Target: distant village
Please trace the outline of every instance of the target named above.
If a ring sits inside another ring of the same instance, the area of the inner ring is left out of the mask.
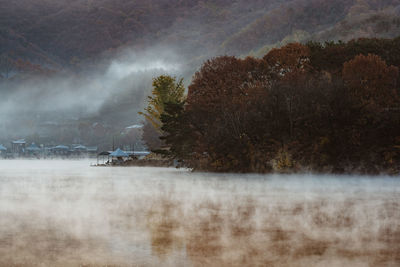
[[[141,159],[150,154],[150,152],[146,151],[125,150],[120,148],[114,149],[110,151],[103,151],[99,152],[97,147],[93,146],[89,147],[81,144],[61,145],[50,147],[42,145],[38,146],[35,142],[28,145],[24,139],[11,141],[11,147],[8,148],[0,143],[0,156],[5,159],[26,158],[38,159],[65,158],[73,159],[86,158],[97,158],[97,166],[116,165],[123,165],[136,160]]]
[[[28,145],[24,138],[19,140],[12,141],[8,147],[6,145],[0,144],[0,153],[3,158],[20,158],[24,157],[31,158],[37,158],[60,157],[58,156],[67,157],[96,157],[99,149],[95,146],[88,147],[80,144],[63,145],[51,146],[38,145],[34,143],[29,144]]]
[[[97,158],[97,163],[102,162],[102,164],[110,163],[123,162],[134,159],[142,158],[151,153],[144,150],[142,145],[139,146],[134,143],[127,145],[126,142],[117,142],[112,137],[110,141],[109,149],[104,149],[104,145],[99,147],[97,146],[91,146],[79,143],[67,144],[51,144],[53,145],[38,144],[34,142],[28,142],[24,139],[13,140],[8,143],[0,144],[0,158],[7,159],[29,158],[34,159],[68,158],[72,159],[87,158]],[[121,132],[122,136],[141,136],[142,125],[133,125],[125,128],[123,132]],[[128,139],[132,141],[132,138]]]

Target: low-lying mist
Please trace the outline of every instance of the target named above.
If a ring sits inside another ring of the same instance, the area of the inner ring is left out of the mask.
[[[321,176],[311,175],[244,175],[192,173],[184,170],[157,168],[91,168],[87,161],[0,161],[0,266],[194,266],[398,266],[400,262],[400,213],[399,196],[400,180],[396,177]]]
[[[110,123],[118,123],[118,126],[128,126],[141,121],[137,113],[147,104],[147,97],[151,92],[151,82],[154,77],[164,74],[182,76],[182,64],[172,49],[162,48],[153,48],[139,53],[132,50],[127,50],[120,52],[111,60],[100,62],[97,66],[81,67],[79,72],[61,71],[55,74],[14,78],[1,84],[0,113],[0,134],[3,138],[7,137],[20,138],[33,134],[41,134],[41,126],[49,124],[61,124],[71,121],[88,118],[95,118],[101,122]],[[121,118],[117,116],[123,114]]]

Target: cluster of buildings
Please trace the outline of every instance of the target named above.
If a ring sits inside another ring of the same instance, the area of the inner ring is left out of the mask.
[[[84,158],[86,157],[102,159],[106,159],[110,162],[123,162],[132,159],[138,159],[144,157],[150,153],[146,151],[146,148],[141,141],[143,125],[139,124],[126,127],[117,134],[108,133],[103,125],[99,123],[94,123],[93,125],[83,124],[79,126],[81,133],[72,139],[73,135],[69,136],[71,138],[58,138],[62,140],[70,140],[75,144],[59,144],[49,141],[53,138],[33,138],[36,140],[47,140],[51,145],[28,142],[24,139],[15,140],[11,142],[0,144],[0,158],[54,158],[58,157],[67,158]],[[88,146],[81,144],[82,140],[86,140],[91,143],[95,143],[99,146]],[[112,151],[103,151],[108,147],[107,142],[112,138]],[[117,147],[121,148],[116,150]]]
[[[24,139],[19,139],[21,140],[12,141],[9,147],[0,144],[0,158],[50,158],[54,157],[73,158],[81,158],[86,157],[97,158],[99,164],[99,159],[103,159],[103,164],[106,159],[110,163],[121,163],[131,159],[135,159],[144,157],[151,153],[147,151],[135,151],[130,147],[124,147],[123,150],[119,148],[114,151],[104,151],[99,153],[98,147],[91,147],[78,144],[49,146],[41,145],[37,145],[33,143],[28,144]]]
[[[80,144],[62,145],[51,146],[39,145],[39,146],[34,143],[29,144],[23,139],[19,139],[21,140],[12,141],[11,146],[7,147],[1,144],[0,145],[0,155],[4,158],[28,157],[41,158],[62,156],[63,157],[96,157],[98,152],[98,147],[88,147]]]

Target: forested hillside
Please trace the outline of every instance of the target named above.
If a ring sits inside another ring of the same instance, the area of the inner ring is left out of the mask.
[[[351,39],[362,37],[393,37],[400,34],[399,15],[400,17],[400,1],[394,0],[385,0],[381,1],[369,0],[298,0],[294,1],[290,1],[266,13],[263,17],[259,18],[226,40],[222,46],[223,50],[229,53],[245,55],[251,51],[260,57],[273,47],[277,47],[295,41],[305,42],[310,40],[319,41],[335,41],[340,40],[347,41]]]
[[[138,49],[158,45],[179,47],[182,54],[199,64],[208,57],[219,54],[246,55],[250,53],[261,56],[271,48],[293,41],[307,41],[313,39],[320,41],[341,39],[348,40],[357,37],[394,37],[400,34],[400,23],[399,18],[400,0],[253,0],[249,1],[211,0],[207,1],[195,0],[95,0],[74,0],[70,1],[58,0],[16,0],[12,1],[0,0],[0,54],[5,54],[14,60],[19,58],[46,66],[73,66],[83,61],[96,61],[98,56],[122,47],[132,47]]]
[[[236,28],[240,28],[258,17],[262,16],[264,11],[277,6],[278,1],[253,1],[249,4],[242,0],[238,1],[216,0],[212,1],[152,0],[148,1],[134,0],[130,1],[122,0],[101,0],[97,1],[85,0],[66,1],[28,0],[5,1],[1,0],[0,17],[0,35],[1,53],[8,53],[15,57],[21,57],[41,63],[45,62],[56,61],[65,65],[73,64],[81,60],[92,59],[106,51],[126,46],[131,46],[137,49],[161,43],[176,46],[185,46],[185,43],[195,44],[195,51],[215,48],[225,38],[233,34]]]
[[[165,149],[159,152],[180,160],[186,166],[199,170],[229,172],[266,172],[275,171],[292,172],[301,171],[347,173],[383,173],[398,174],[400,163],[400,106],[399,95],[400,38],[392,39],[360,39],[356,41],[333,43],[310,42],[305,45],[296,43],[273,49],[261,59],[250,57],[243,59],[230,56],[222,56],[207,60],[195,75],[189,88],[186,101],[166,101],[161,118],[163,134],[161,138],[167,145]]]

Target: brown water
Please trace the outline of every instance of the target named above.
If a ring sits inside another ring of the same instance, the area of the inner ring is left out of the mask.
[[[400,177],[392,178],[313,176],[194,174],[184,170],[157,168],[111,168],[89,167],[89,161],[0,161],[0,266],[400,266]]]

